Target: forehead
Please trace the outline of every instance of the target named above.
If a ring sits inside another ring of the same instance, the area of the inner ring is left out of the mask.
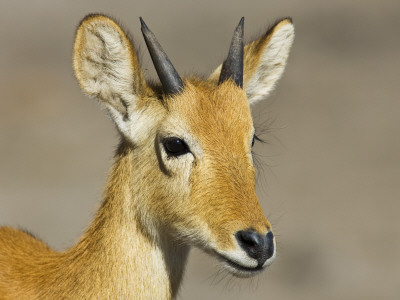
[[[212,84],[186,82],[185,89],[182,94],[171,99],[167,104],[169,112],[175,122],[184,124],[176,124],[179,126],[187,126],[189,131],[198,139],[205,143],[221,141],[221,138],[230,140],[230,143],[240,140],[241,144],[243,139],[247,140],[253,129],[251,114],[247,98],[244,90],[238,87],[232,81],[228,81],[219,86]]]

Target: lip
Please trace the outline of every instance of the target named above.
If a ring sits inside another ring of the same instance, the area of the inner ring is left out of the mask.
[[[257,266],[253,268],[243,266],[233,261],[218,253],[216,253],[218,259],[224,263],[231,271],[237,275],[246,276],[251,276],[260,273],[265,270],[265,266]]]

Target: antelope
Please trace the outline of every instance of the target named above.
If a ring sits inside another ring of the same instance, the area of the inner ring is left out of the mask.
[[[267,96],[283,73],[294,36],[294,28],[290,17],[279,20],[260,37],[244,47],[243,36],[243,17],[235,30],[226,60],[207,78],[190,77],[181,78],[154,35],[140,17],[141,30],[160,81],[159,85],[146,82],[139,63],[137,53],[127,34],[116,21],[104,15],[94,14],[85,17],[77,28],[73,51],[73,67],[79,85],[88,96],[95,98],[106,108],[121,137],[105,189],[103,201],[88,229],[75,245],[63,252],[57,252],[29,233],[8,227],[0,227],[0,299],[173,299],[177,297],[189,251],[194,246],[217,258],[227,271],[238,277],[248,277],[260,273],[271,264],[276,254],[276,243],[270,223],[263,214],[255,192],[255,173],[251,151],[255,136],[250,107]]]

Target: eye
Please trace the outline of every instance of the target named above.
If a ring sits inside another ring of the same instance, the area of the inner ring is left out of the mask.
[[[254,134],[252,139],[251,146],[252,148],[254,145],[256,140],[261,142],[264,143],[264,141],[258,137],[258,136]]]
[[[163,140],[163,145],[166,152],[168,156],[173,156],[175,157],[180,156],[189,152],[190,152],[188,147],[184,141],[176,137],[168,137]]]

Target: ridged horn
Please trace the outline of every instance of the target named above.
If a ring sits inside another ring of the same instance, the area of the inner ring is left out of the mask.
[[[179,75],[164,51],[154,35],[150,30],[141,17],[140,18],[141,26],[141,30],[158,76],[162,84],[165,94],[178,94],[183,90],[184,86],[183,82]]]
[[[239,23],[234,32],[229,51],[228,56],[224,62],[221,71],[218,85],[232,77],[237,86],[243,88],[243,51],[244,47],[243,43],[244,23],[244,17],[242,17]]]

